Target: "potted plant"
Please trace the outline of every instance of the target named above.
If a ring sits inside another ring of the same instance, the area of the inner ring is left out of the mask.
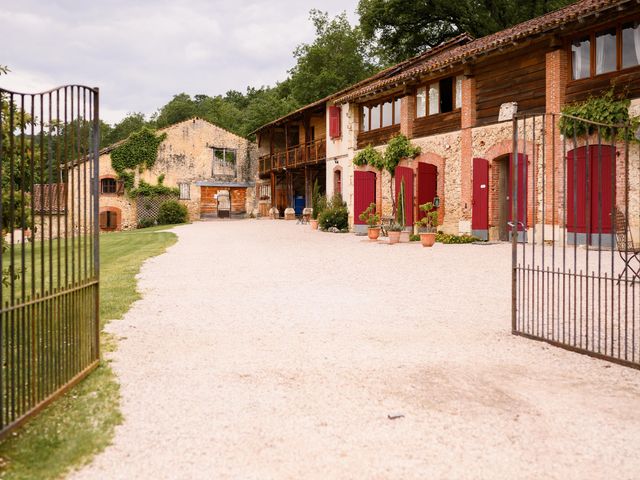
[[[421,241],[423,247],[430,247],[434,245],[435,241],[436,233],[438,222],[438,213],[435,209],[435,207],[431,201],[419,206],[421,211],[425,213],[425,215],[418,223],[419,227],[421,227],[419,232]]]
[[[399,224],[402,228],[399,239],[400,243],[408,243],[410,240],[410,232],[406,228],[406,221],[405,198],[405,184],[404,177],[401,181],[400,190],[398,197],[398,203],[396,213],[396,223]]]
[[[392,223],[387,229],[389,240],[389,244],[394,244],[399,242],[401,232],[405,229],[400,224],[396,223]]]
[[[376,207],[375,203],[371,203],[368,208],[359,215],[359,219],[364,222],[368,224],[368,238],[372,241],[376,241],[379,237],[381,228],[380,225],[380,214],[375,213]]]

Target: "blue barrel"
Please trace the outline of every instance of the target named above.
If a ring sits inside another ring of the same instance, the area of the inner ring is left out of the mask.
[[[302,215],[303,210],[305,207],[305,200],[304,196],[296,196],[294,200],[294,206],[295,214],[298,215]]]

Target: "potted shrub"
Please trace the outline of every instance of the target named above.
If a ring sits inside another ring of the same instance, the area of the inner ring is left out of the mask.
[[[420,230],[420,237],[423,247],[430,247],[434,245],[435,241],[438,222],[438,214],[432,202],[427,202],[418,208],[426,214],[418,223]]]
[[[379,237],[381,228],[380,225],[380,215],[375,212],[376,207],[375,203],[371,203],[368,208],[359,215],[359,219],[364,222],[368,224],[368,238],[372,241],[376,241]]]
[[[397,223],[392,223],[387,229],[389,240],[389,244],[394,244],[399,242],[401,232],[405,229],[401,225]]]

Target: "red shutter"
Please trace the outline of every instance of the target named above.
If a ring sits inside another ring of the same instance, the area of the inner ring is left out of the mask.
[[[329,106],[329,114],[330,126],[329,124],[330,135],[331,139],[341,137],[341,108],[338,106]]]

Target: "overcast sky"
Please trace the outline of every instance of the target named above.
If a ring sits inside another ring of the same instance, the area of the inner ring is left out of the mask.
[[[0,77],[0,87],[31,93],[70,83],[99,87],[101,91],[101,114],[106,122],[115,123],[129,112],[152,113],[178,93],[218,95],[232,89],[244,91],[247,86],[271,85],[285,78],[293,63],[292,51],[299,43],[313,41],[314,29],[308,18],[309,9],[316,8],[326,11],[333,16],[345,10],[354,24],[357,0],[210,0],[0,0],[0,65],[8,65],[12,73]]]

